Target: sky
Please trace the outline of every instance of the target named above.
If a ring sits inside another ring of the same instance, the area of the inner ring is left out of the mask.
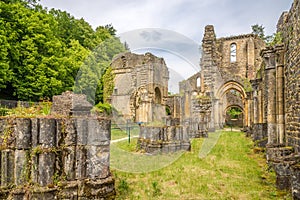
[[[94,28],[108,24],[112,24],[121,40],[127,42],[132,52],[139,53],[144,53],[148,51],[160,57],[164,57],[170,70],[171,77],[177,77],[175,82],[168,85],[176,92],[178,88],[174,83],[179,81],[187,78],[200,70],[199,63],[201,53],[199,50],[205,26],[209,24],[214,25],[216,36],[221,37],[251,33],[251,25],[258,24],[264,26],[266,35],[270,35],[276,32],[276,25],[279,18],[283,11],[288,11],[292,4],[293,0],[260,0],[256,1],[252,0],[41,0],[40,2],[44,7],[60,9],[68,12],[76,18],[83,18]]]

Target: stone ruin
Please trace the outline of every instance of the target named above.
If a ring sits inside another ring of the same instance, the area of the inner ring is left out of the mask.
[[[84,199],[115,199],[114,179],[111,175],[109,166],[110,150],[110,120],[89,115],[91,106],[83,95],[77,95],[70,92],[66,92],[61,95],[53,97],[52,115],[48,116],[31,118],[18,117],[12,118],[0,118],[1,170],[1,182],[0,199]]]
[[[300,91],[300,67],[300,46],[299,42],[300,36],[300,20],[299,16],[300,10],[300,0],[294,0],[293,4],[289,12],[284,12],[279,19],[277,26],[277,34],[280,35],[282,43],[277,45],[268,47],[261,51],[261,55],[263,61],[257,74],[255,80],[251,81],[253,90],[249,94],[249,114],[251,123],[248,128],[247,134],[251,136],[258,145],[265,148],[268,164],[275,170],[277,178],[276,183],[278,189],[285,189],[291,191],[294,199],[300,199],[300,105],[299,97]]]

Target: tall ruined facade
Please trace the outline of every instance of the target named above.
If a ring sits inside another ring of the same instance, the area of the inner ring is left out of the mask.
[[[169,72],[164,60],[155,56],[150,53],[146,53],[145,55],[139,55],[128,52],[126,53],[120,54],[112,61],[111,66],[113,70],[113,74],[115,75],[114,88],[113,94],[111,96],[111,102],[114,108],[119,112],[118,114],[125,119],[131,120],[135,122],[144,122],[144,123],[156,121],[162,121],[166,114],[165,107],[168,94],[168,88]]]
[[[194,117],[195,108],[203,105],[203,99],[209,99],[211,104],[210,115],[208,122],[209,123],[208,128],[212,131],[222,128],[224,126],[226,117],[226,111],[232,107],[236,107],[243,111],[242,123],[246,126],[250,125],[249,108],[248,101],[249,97],[248,93],[251,89],[250,81],[255,79],[255,75],[261,65],[262,59],[260,56],[260,52],[265,46],[264,42],[255,35],[251,34],[220,38],[216,38],[216,34],[212,25],[206,25],[202,45],[201,71],[188,79],[180,83],[180,88],[184,101],[183,110],[185,111],[184,118],[189,117]]]
[[[278,21],[277,32],[281,43],[276,45],[265,48],[261,53],[261,57],[264,59],[260,69],[256,75],[256,79],[251,82],[253,90],[249,102],[252,109],[250,110],[251,116],[250,133],[259,146],[266,147],[268,163],[274,168],[277,176],[276,184],[279,189],[287,189],[292,190],[294,199],[300,199],[300,140],[300,60],[300,0],[294,0],[293,4],[289,12],[284,12]]]

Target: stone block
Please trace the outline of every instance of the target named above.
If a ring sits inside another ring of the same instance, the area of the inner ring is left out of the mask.
[[[31,119],[27,118],[17,118],[16,120],[16,124],[14,127],[14,129],[16,137],[16,148],[19,149],[29,149],[31,146]]]
[[[39,136],[39,128],[40,130],[39,125],[40,127],[39,119],[37,118],[32,118],[31,121],[31,134],[32,138],[31,139],[32,147],[35,147],[39,145],[39,140],[38,142]]]
[[[56,143],[56,123],[55,119],[47,118],[40,118],[39,121],[39,134],[38,138],[39,140],[39,144],[43,147],[48,148],[55,147]]]
[[[77,200],[78,198],[78,182],[68,182],[66,186],[62,187],[58,193],[57,196],[58,199],[73,200]]]
[[[14,162],[15,168],[14,174],[15,180],[15,185],[21,185],[27,182],[29,177],[30,171],[30,169],[28,163],[28,155],[27,157],[28,152],[24,150],[16,150],[15,153],[15,164]]]
[[[38,161],[38,181],[39,185],[43,186],[47,186],[48,185],[53,184],[53,179],[55,171],[55,154],[51,152],[47,153],[42,153],[37,156],[39,156]]]
[[[110,122],[109,120],[101,119],[89,119],[88,122],[88,133],[87,144],[90,145],[109,145],[110,143]]]
[[[38,192],[32,192],[31,200],[51,200],[49,199],[53,200],[58,198],[56,198],[56,193],[57,193],[56,189],[50,189],[44,190],[46,189],[42,189]]]
[[[33,156],[32,154],[31,163],[31,181],[34,183],[38,184],[39,169],[38,168],[39,164],[38,166],[38,159],[39,155],[38,154],[34,154]]]
[[[68,119],[67,121],[66,119],[64,126],[65,130],[64,137],[64,141],[65,145],[70,146],[76,145],[76,137],[77,139],[76,127],[75,123],[76,119]]]
[[[83,190],[84,195],[79,195],[82,197],[90,197],[90,199],[106,199],[111,200],[115,198],[115,193],[114,184],[114,180],[110,175],[109,177],[101,180],[95,180],[97,181],[91,180],[89,180],[84,183]]]
[[[83,146],[77,146],[76,149],[76,155],[75,172],[75,178],[79,180],[81,179],[85,179],[86,177],[86,172],[87,152],[85,147]]]
[[[1,186],[6,187],[14,183],[14,163],[15,165],[14,158],[15,158],[14,151],[10,150],[2,150],[1,153]]]
[[[76,147],[74,146],[68,146],[70,147],[65,147],[62,152],[62,153],[63,171],[66,176],[66,179],[69,180],[74,180],[75,178],[75,172],[76,154]]]
[[[76,118],[75,120],[75,124],[77,135],[77,144],[80,145],[85,145],[87,144],[88,132],[88,119],[86,118]]]
[[[295,199],[299,200],[300,198],[300,168],[299,164],[297,165],[292,166],[292,173],[293,173],[291,181],[292,191],[293,200],[294,199]]]
[[[14,128],[16,121],[13,119],[5,119],[2,122],[3,127],[1,127],[2,131],[0,133],[0,145],[2,146],[2,150],[4,148],[7,148],[14,149],[16,145],[16,133],[14,129]]]
[[[109,168],[109,145],[105,146],[87,146],[87,162],[86,173],[88,178],[93,179],[99,179],[108,177],[109,173],[110,173]]]

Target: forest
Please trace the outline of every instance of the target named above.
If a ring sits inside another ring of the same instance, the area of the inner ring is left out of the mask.
[[[82,18],[78,19],[65,11],[44,8],[39,4],[37,0],[1,0],[0,6],[0,99],[31,101],[51,100],[52,96],[60,94],[67,90],[88,94],[89,101],[102,102],[107,96],[106,92],[103,92],[103,83],[108,82],[112,80],[109,65],[113,57],[117,54],[126,50],[124,46],[116,35],[116,31],[111,24],[96,27],[94,30],[91,25]]]

